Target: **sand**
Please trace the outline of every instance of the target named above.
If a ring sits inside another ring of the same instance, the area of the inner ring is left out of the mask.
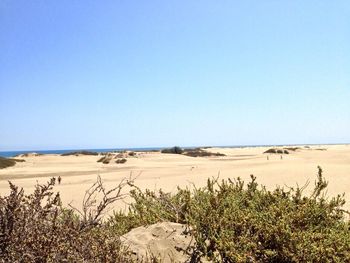
[[[188,229],[185,225],[169,222],[162,222],[147,226],[143,226],[133,229],[129,232],[121,237],[121,240],[126,247],[131,251],[134,258],[140,262],[149,261],[152,257],[157,259],[164,263],[183,262],[189,262],[191,258],[190,256],[194,249],[192,249],[195,245],[195,240],[189,233]]]
[[[136,157],[128,157],[126,164],[118,164],[114,163],[106,164],[96,162],[102,156],[70,156],[48,155],[23,157],[27,162],[18,163],[13,167],[0,170],[0,195],[8,194],[9,189],[7,180],[11,180],[15,184],[23,188],[27,191],[32,191],[36,182],[43,183],[53,176],[61,176],[63,182],[55,188],[60,192],[64,204],[71,203],[79,208],[85,192],[95,181],[98,174],[101,176],[106,186],[111,187],[119,183],[123,178],[138,175],[135,182],[141,189],[149,188],[153,190],[161,188],[166,191],[175,191],[177,187],[191,187],[194,183],[197,187],[205,185],[208,177],[233,178],[240,177],[248,181],[250,174],[254,174],[260,184],[265,184],[270,190],[278,185],[296,186],[296,184],[303,185],[308,181],[310,182],[310,190],[316,178],[318,164],[324,169],[324,175],[329,182],[328,192],[329,196],[345,193],[347,202],[345,208],[350,210],[350,145],[314,145],[309,148],[302,147],[298,150],[284,155],[282,160],[280,154],[263,154],[269,147],[221,148],[209,148],[208,151],[224,153],[226,157],[189,157],[182,155],[139,152]],[[128,205],[121,202],[115,205],[117,209],[125,209]]]

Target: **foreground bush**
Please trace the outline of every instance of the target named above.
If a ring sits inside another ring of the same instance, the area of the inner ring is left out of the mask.
[[[115,226],[122,225],[123,229],[117,227],[120,232],[127,231],[135,226],[154,223],[160,221],[169,221],[189,224],[192,228],[197,243],[194,258],[207,257],[217,262],[350,262],[350,222],[345,220],[346,211],[341,208],[345,202],[343,196],[339,195],[335,198],[327,199],[324,194],[328,183],[322,178],[322,171],[319,167],[318,179],[313,192],[309,197],[302,194],[304,188],[278,188],[273,191],[268,191],[263,187],[259,188],[254,176],[246,186],[240,179],[224,181],[208,180],[207,186],[193,191],[181,189],[173,195],[162,192],[156,193],[148,190],[144,192],[138,189],[131,191],[135,202],[131,207],[128,215],[115,214],[110,220],[110,224]]]
[[[264,188],[259,190],[254,178],[245,188],[242,180],[232,181],[223,181],[219,183],[215,181],[208,181],[207,188],[195,191],[191,204],[188,221],[194,228],[199,252],[211,258],[231,262],[244,262],[248,261],[255,262],[350,262],[350,223],[344,221],[345,212],[341,209],[345,202],[342,196],[338,196],[329,200],[325,199],[324,192],[327,186],[322,176],[322,170],[320,169],[313,193],[308,197],[302,196],[302,188],[288,189],[278,188],[273,191],[268,191]]]
[[[104,209],[117,196],[109,196],[116,192],[113,191],[106,195],[104,200],[98,205],[96,209],[92,209],[94,201],[90,198],[95,193],[102,190],[101,184],[95,184],[87,193],[85,200],[83,212],[79,218],[74,209],[66,209],[61,206],[60,195],[52,193],[52,188],[55,184],[55,179],[53,178],[45,185],[37,185],[33,194],[25,195],[22,190],[10,183],[11,192],[8,196],[0,197],[0,262],[130,262],[128,254],[121,246],[119,237],[107,229],[101,222],[101,214]]]

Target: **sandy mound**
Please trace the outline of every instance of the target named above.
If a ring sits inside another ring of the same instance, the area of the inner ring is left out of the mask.
[[[31,152],[33,153],[28,153],[16,155],[15,157],[22,157],[20,158],[27,157],[34,157],[43,155],[35,152]]]
[[[139,227],[132,230],[120,238],[122,241],[132,251],[138,261],[149,259],[152,255],[158,258],[163,262],[186,262],[190,260],[190,255],[186,254],[187,249],[194,245],[194,241],[190,235],[188,234],[186,226],[181,224],[168,222],[163,222],[144,227]]]

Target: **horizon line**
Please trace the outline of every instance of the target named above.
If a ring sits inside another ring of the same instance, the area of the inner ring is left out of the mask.
[[[167,148],[171,147],[178,146],[182,148],[205,147],[229,148],[231,147],[235,148],[244,147],[257,147],[280,146],[295,146],[318,145],[349,145],[350,143],[350,142],[339,142],[335,143],[301,143],[289,144],[291,143],[283,144],[248,144],[226,145],[200,145],[184,146],[176,145],[168,146],[154,146],[132,147],[118,147],[96,148],[93,147],[89,148],[84,148],[86,147],[81,148],[77,147],[78,148],[45,149],[41,149],[19,150],[0,150],[0,152],[24,152],[47,151],[59,151],[82,150],[126,150],[131,149],[129,150],[138,149],[158,149]]]

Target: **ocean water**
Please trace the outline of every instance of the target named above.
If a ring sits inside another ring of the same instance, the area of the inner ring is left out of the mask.
[[[123,148],[103,149],[76,149],[56,150],[38,150],[18,151],[0,151],[0,156],[3,157],[13,157],[20,154],[30,153],[35,152],[41,154],[61,154],[69,152],[82,151],[82,150],[86,151],[99,152],[124,151],[122,150],[139,151],[143,151],[160,150],[164,148],[164,147],[151,147],[147,148]]]

